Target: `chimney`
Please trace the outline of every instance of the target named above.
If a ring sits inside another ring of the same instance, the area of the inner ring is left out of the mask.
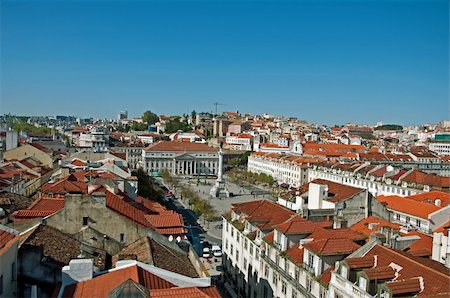
[[[62,270],[62,285],[68,285],[92,279],[93,275],[93,269],[94,267],[92,259],[74,259],[70,261],[68,266],[64,266]]]
[[[440,207],[441,205],[441,200],[440,199],[436,199],[435,202],[435,206]]]

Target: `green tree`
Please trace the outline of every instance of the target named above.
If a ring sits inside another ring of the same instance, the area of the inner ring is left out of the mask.
[[[193,129],[188,125],[187,120],[185,117],[184,121],[181,121],[180,117],[175,117],[175,118],[171,120],[166,123],[165,133],[172,133],[176,132],[180,130],[183,131],[187,131]]]
[[[153,112],[146,110],[148,111],[145,111],[142,117],[143,122],[147,124],[148,125],[152,125],[159,121],[159,117],[155,114]]]

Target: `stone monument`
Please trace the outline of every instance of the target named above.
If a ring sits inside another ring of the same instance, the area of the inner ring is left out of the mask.
[[[224,197],[228,198],[229,197],[229,193],[227,189],[226,188],[225,182],[223,179],[223,155],[222,144],[221,142],[219,153],[219,164],[217,178],[214,185],[211,189],[210,191],[210,195],[215,198],[220,198]]]

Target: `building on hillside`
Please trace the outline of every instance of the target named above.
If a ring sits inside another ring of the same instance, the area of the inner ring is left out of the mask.
[[[51,149],[45,147],[41,145],[34,143],[27,143],[20,146],[10,150],[4,151],[4,160],[23,160],[27,158],[32,157],[36,159],[45,166],[49,167],[49,168],[53,169],[58,158]]]
[[[312,163],[320,161],[320,159],[314,158],[307,158],[295,155],[289,155],[274,153],[255,152],[248,157],[248,171],[256,173],[263,173],[272,177],[280,184],[286,184],[293,187],[299,187],[308,181],[308,166]]]
[[[190,176],[203,175],[217,175],[219,158],[217,149],[212,148],[205,144],[185,142],[167,141],[164,141],[151,145],[144,149],[142,153],[143,165],[144,170],[150,173],[153,172],[169,171],[173,175],[186,175]]]
[[[435,152],[439,155],[450,155],[450,133],[446,133],[448,134],[436,134],[433,140],[429,142],[429,150]]]
[[[227,135],[227,136],[225,140],[224,148],[233,150],[246,151],[251,151],[253,147],[253,138],[254,138],[251,134],[241,133],[243,134],[239,134]]]

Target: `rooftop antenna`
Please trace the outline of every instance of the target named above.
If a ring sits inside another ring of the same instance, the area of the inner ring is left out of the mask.
[[[225,106],[225,104],[217,103],[219,102],[214,102],[213,104],[215,107],[215,115],[217,115],[218,110],[218,106],[221,105],[221,106]]]

